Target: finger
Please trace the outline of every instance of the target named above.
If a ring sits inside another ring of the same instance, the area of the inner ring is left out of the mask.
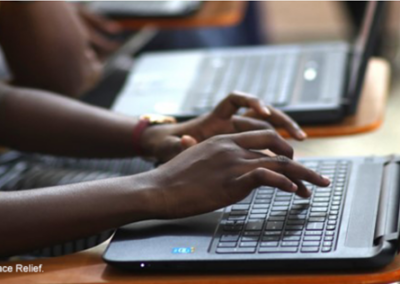
[[[218,104],[214,110],[212,114],[222,119],[228,119],[238,111],[242,107],[250,108],[256,112],[260,116],[265,118],[269,117],[270,113],[269,109],[265,106],[263,104],[260,100],[247,94],[238,91],[234,91]]]
[[[184,146],[182,145],[181,138],[180,138],[176,136],[169,136],[164,139],[156,149],[154,154],[158,159],[161,162],[165,162],[170,160],[176,156],[184,150]]]
[[[234,116],[232,120],[234,127],[237,132],[244,132],[256,130],[275,130],[273,126],[267,122],[262,120],[240,116]]]
[[[269,170],[264,168],[256,168],[251,171],[237,178],[235,184],[236,188],[241,190],[250,191],[261,186],[268,186],[275,187],[287,192],[296,192],[298,188],[296,184],[289,179],[283,175]]]
[[[294,180],[293,182],[297,185],[298,189],[296,192],[297,195],[301,197],[306,198],[310,197],[312,194],[312,192],[304,185],[302,181],[298,180]]]
[[[197,140],[191,136],[187,135],[183,135],[181,139],[181,144],[183,148],[183,150],[185,150],[189,148],[198,144]]]
[[[303,131],[299,125],[287,115],[285,113],[270,106],[269,109],[271,113],[271,115],[268,119],[268,121],[272,123],[275,127],[280,127],[286,130],[290,135],[292,137],[298,140],[303,140],[307,138],[307,134]],[[252,110],[248,110],[244,115],[246,117],[250,117],[260,119],[260,117],[257,113]]]
[[[90,25],[102,32],[108,33],[111,34],[115,34],[120,32],[123,30],[122,26],[118,23],[112,20],[105,18],[105,17],[87,10],[85,7],[81,7],[80,6],[79,11],[85,21]]]
[[[120,45],[119,43],[112,41],[108,39],[104,36],[96,31],[92,29],[89,29],[89,39],[93,46],[102,53],[108,54],[116,50]]]
[[[265,156],[258,159],[244,161],[248,166],[249,168],[260,167],[266,168],[273,171],[280,173],[286,176],[292,180],[303,180],[322,187],[326,187],[330,184],[330,180],[294,161],[284,156],[279,156],[271,157]]]
[[[274,131],[268,130],[259,130],[257,131],[253,131],[234,134],[228,135],[237,145],[245,149],[261,150],[268,149],[277,154],[285,156],[291,159],[293,156],[293,150],[291,146],[278,134]]]

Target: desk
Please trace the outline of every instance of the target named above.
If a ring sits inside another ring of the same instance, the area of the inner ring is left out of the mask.
[[[145,18],[141,19],[137,18],[133,19],[117,19],[125,28],[132,29],[138,29],[147,26],[153,26],[160,29],[169,28],[197,28],[217,26],[220,27],[237,25],[242,19],[244,17],[246,5],[246,1],[205,1],[199,11],[192,15],[187,17],[175,18]]]

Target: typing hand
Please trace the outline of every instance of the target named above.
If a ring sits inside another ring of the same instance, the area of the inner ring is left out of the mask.
[[[318,186],[328,186],[330,181],[317,173],[295,162],[291,159],[293,151],[289,144],[272,130],[262,130],[236,134],[220,135],[209,139],[190,148],[157,169],[146,174],[153,189],[149,193],[153,202],[151,211],[156,212],[156,218],[178,218],[212,211],[232,204],[246,197],[254,189],[260,186],[272,186],[288,192],[294,192],[301,197],[307,197],[311,194],[301,181],[307,181]],[[269,149],[280,156],[270,157],[254,150]]]
[[[270,106],[265,106],[261,101],[254,97],[238,92],[234,92],[221,101],[211,113],[202,116],[186,122],[172,125],[162,125],[150,127],[144,132],[142,140],[142,147],[152,156],[157,157],[162,163],[169,160],[184,150],[198,143],[216,135],[224,134],[237,133],[256,130],[264,130],[268,129],[272,130],[276,127],[281,127],[287,131],[295,140],[304,140],[307,136],[295,122],[281,111],[277,110]],[[236,115],[237,111],[243,107],[249,110],[242,116]]]
[[[87,9],[84,5],[77,3],[79,4],[73,4],[73,8],[75,8],[76,13],[81,21],[83,25],[82,26],[85,30],[89,42],[96,52],[99,57],[102,58],[106,57],[116,50],[121,44],[120,42],[109,39],[106,35],[110,35],[111,36],[119,34],[123,29],[118,23],[103,16],[92,12]]]

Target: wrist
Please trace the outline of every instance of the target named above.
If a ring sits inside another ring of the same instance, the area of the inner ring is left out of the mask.
[[[135,175],[129,177],[129,181],[131,188],[135,187],[131,191],[131,196],[130,200],[135,204],[136,209],[134,209],[132,205],[131,208],[134,210],[130,212],[131,216],[138,216],[140,220],[133,220],[137,221],[153,219],[160,219],[163,215],[162,211],[165,209],[165,199],[163,196],[163,187],[159,186],[160,182],[159,183],[160,177],[158,168],[153,170],[145,173]]]

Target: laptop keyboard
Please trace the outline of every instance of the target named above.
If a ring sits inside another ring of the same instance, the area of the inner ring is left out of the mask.
[[[282,106],[288,104],[290,100],[301,59],[306,55],[295,48],[294,50],[279,54],[261,55],[241,55],[219,56],[207,56],[202,62],[198,74],[201,74],[192,85],[190,93],[192,94],[194,99],[193,106],[195,110],[202,111],[209,110],[234,90],[238,90],[250,93],[267,102],[275,106]]]
[[[312,192],[312,196],[306,199],[271,187],[262,187],[252,192],[248,197],[232,206],[227,207],[214,239],[217,243],[215,252],[219,254],[254,253],[327,253],[334,251],[339,228],[339,222],[345,193],[348,174],[350,170],[350,163],[346,161],[326,161],[312,162],[308,161],[303,163],[307,167],[312,169],[330,178],[332,182],[329,188],[319,188],[308,183],[304,183]]]

